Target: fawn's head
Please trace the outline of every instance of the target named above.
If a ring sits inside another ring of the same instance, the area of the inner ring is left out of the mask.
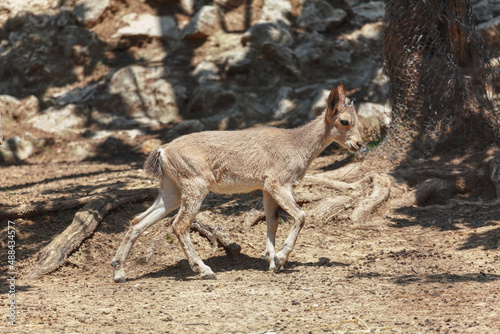
[[[330,92],[328,100],[325,118],[327,123],[330,125],[330,136],[337,142],[346,148],[351,152],[355,152],[359,151],[362,145],[362,141],[358,126],[358,118],[353,103],[347,105],[343,83]]]

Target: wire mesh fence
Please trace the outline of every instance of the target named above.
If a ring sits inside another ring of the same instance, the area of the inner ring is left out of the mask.
[[[498,69],[495,65],[496,51],[486,45],[475,27],[469,0],[386,0],[384,60],[385,69],[389,78],[392,103],[392,121],[389,131],[377,152],[390,157],[400,156],[413,149],[417,149],[427,155],[448,150],[464,149],[479,145],[482,147],[497,143],[499,139],[500,110],[498,100],[500,90]]]

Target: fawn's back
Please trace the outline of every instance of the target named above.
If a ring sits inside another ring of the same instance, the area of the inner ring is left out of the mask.
[[[161,147],[164,172],[173,179],[200,178],[208,181],[210,191],[221,193],[243,193],[263,188],[265,180],[269,178],[275,179],[285,183],[297,183],[302,177],[309,163],[300,156],[297,143],[291,130],[264,127],[237,131],[211,131],[196,133],[181,137]]]

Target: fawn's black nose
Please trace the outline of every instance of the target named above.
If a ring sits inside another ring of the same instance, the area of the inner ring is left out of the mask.
[[[359,148],[360,150],[363,144],[362,142],[358,142],[356,143]]]

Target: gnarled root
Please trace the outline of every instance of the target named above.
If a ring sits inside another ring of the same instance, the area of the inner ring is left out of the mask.
[[[352,222],[360,222],[373,212],[381,203],[385,201],[389,198],[390,190],[392,184],[392,180],[388,175],[384,174],[375,174],[372,176],[373,180],[373,190],[370,196],[364,200],[359,203],[351,214],[350,218]]]

